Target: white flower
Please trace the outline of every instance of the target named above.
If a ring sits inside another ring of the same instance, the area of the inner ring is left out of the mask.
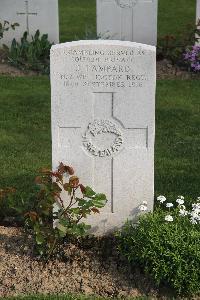
[[[142,211],[146,211],[147,210],[147,206],[142,204],[142,205],[139,206],[139,210]]]
[[[191,218],[190,220],[192,224],[197,224],[197,220],[195,218]]]
[[[184,200],[184,196],[178,196],[179,199]]]
[[[146,206],[147,206],[148,202],[147,204],[147,201],[143,201],[142,204]]]
[[[172,222],[173,221],[173,217],[171,215],[167,215],[166,217],[165,215],[165,221]]]
[[[180,209],[186,210],[186,209],[185,205],[180,205],[180,207],[179,205]]]
[[[200,201],[200,197],[197,197],[197,201]]]
[[[189,214],[188,213],[185,209],[180,209],[179,212],[180,217],[181,216],[185,216]]]
[[[192,210],[200,211],[200,203],[195,203],[193,204],[192,205]]]
[[[175,201],[180,205],[184,204],[184,200],[180,198],[179,198]]]
[[[166,207],[168,208],[173,207],[173,204],[171,203],[166,203]]]
[[[166,197],[162,195],[161,195],[157,197],[157,202],[158,200],[161,204],[162,203],[166,201]]]

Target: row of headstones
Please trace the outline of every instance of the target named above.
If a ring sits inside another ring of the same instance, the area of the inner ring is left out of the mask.
[[[157,10],[158,0],[96,0],[97,8],[97,34],[100,38],[115,40],[124,40],[137,42],[152,45],[156,45],[157,39]],[[32,35],[40,28],[41,33],[48,33],[49,40],[55,44],[59,43],[59,29],[58,6],[58,0],[1,0],[0,15],[0,20],[6,20],[12,23],[16,22],[20,24],[20,27],[17,27],[14,32],[10,31],[6,32],[4,38],[1,42],[9,45],[13,38],[20,39],[25,31],[26,31]],[[197,21],[200,17],[200,0],[197,0]]]

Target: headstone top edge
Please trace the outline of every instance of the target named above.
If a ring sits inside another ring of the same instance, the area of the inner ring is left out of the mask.
[[[151,52],[156,52],[156,48],[155,46],[139,43],[127,41],[113,40],[78,40],[80,41],[75,41],[57,44],[52,46],[51,49],[51,51],[53,51],[64,48],[70,48],[76,46],[90,46],[88,45],[95,46],[113,46],[130,47],[134,48],[137,47],[141,47],[146,50],[153,51]]]

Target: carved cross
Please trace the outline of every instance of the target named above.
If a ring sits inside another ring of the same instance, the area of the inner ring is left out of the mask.
[[[93,176],[93,185],[95,189],[95,180],[103,180],[103,186],[108,186],[108,190],[104,191],[102,190],[97,192],[104,192],[107,194],[109,202],[108,212],[115,213],[115,205],[114,201],[115,197],[115,185],[118,184],[115,180],[115,163],[117,166],[117,160],[118,155],[128,148],[148,148],[148,127],[141,128],[125,127],[122,121],[115,117],[115,97],[116,93],[112,92],[95,92],[93,95],[93,120],[89,121],[86,127],[79,126],[71,127],[59,127],[60,147],[60,152],[70,156],[70,148],[76,149],[79,148],[84,154],[85,160],[89,158],[93,166],[93,171],[99,164],[105,173],[100,175],[100,179]],[[122,176],[126,176],[124,173]]]
[[[36,16],[38,14],[35,12],[29,12],[29,4],[28,0],[26,0],[25,3],[25,12],[17,12],[17,15],[24,15],[26,18],[26,30],[29,35],[29,16],[32,15]]]

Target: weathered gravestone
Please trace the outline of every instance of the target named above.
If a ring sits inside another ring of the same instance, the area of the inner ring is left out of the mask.
[[[51,78],[52,100],[52,149],[53,169],[55,169],[61,161],[74,167],[83,184],[93,187],[95,191],[105,193],[108,199],[108,203],[98,216],[91,216],[87,221],[93,225],[93,233],[102,234],[121,226],[129,218],[133,218],[138,211],[138,207],[144,200],[148,201],[148,208],[152,209],[153,205],[154,183],[154,121],[156,58],[155,47],[130,42],[112,41],[101,41],[81,41],[62,44],[53,46],[51,52]]]
[[[26,30],[29,34],[31,40],[31,35],[34,35],[38,28],[42,34],[48,34],[48,38],[51,42],[58,43],[59,41],[59,35],[58,12],[58,0],[1,0],[0,16],[0,20],[3,21],[5,20],[11,23],[19,23],[20,26],[15,29],[14,31],[10,29],[10,30],[4,33],[4,37],[1,41],[1,45],[2,44],[10,45],[14,37],[18,42]]]
[[[157,0],[97,0],[97,33],[104,38],[124,40],[137,42],[152,45],[156,45],[157,41]]]

